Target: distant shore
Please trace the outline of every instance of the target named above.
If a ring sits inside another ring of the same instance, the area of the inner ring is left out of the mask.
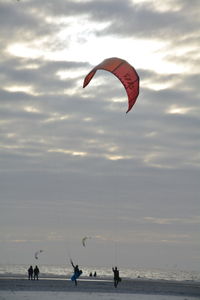
[[[137,294],[162,295],[187,296],[198,297],[200,298],[200,283],[196,282],[186,281],[181,282],[177,281],[158,280],[132,279],[125,279],[119,284],[117,288],[114,288],[112,280],[103,280],[99,279],[95,280],[91,279],[82,279],[78,280],[78,286],[75,288],[74,283],[67,279],[40,279],[35,281],[31,281],[27,279],[16,278],[12,278],[0,277],[0,291],[37,291],[44,292],[42,291],[55,292],[71,292],[94,293],[110,293]]]

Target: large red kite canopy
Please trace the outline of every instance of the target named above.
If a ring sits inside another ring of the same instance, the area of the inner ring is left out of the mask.
[[[87,86],[95,74],[97,70],[101,69],[104,70],[109,71],[112,73],[121,81],[125,88],[128,96],[128,108],[127,113],[130,111],[136,101],[137,98],[139,93],[139,77],[136,71],[128,62],[124,60],[119,58],[113,57],[114,58],[110,58],[106,59],[91,70],[89,74],[85,77],[83,85],[83,88]]]

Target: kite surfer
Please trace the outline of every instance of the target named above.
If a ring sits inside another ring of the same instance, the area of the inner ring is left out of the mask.
[[[113,268],[112,269],[112,270],[114,274],[114,285],[116,289],[118,284],[121,280],[121,278],[119,276],[119,269],[118,271],[117,267]]]
[[[82,270],[79,270],[79,266],[78,265],[74,265],[73,261],[71,259],[70,261],[72,266],[74,270],[74,274],[71,278],[71,280],[75,282],[75,286],[77,286],[77,278],[82,274]]]

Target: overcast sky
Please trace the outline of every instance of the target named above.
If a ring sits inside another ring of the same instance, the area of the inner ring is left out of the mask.
[[[83,267],[89,265],[110,266],[117,264],[122,267],[173,268],[199,270],[200,256],[200,116],[200,65],[199,61],[200,21],[200,0],[87,0],[19,0],[0,0],[0,197],[0,263],[34,263],[33,252],[43,248],[39,263],[66,264],[70,256]],[[127,114],[127,95],[121,82],[109,72],[98,71],[86,89],[82,88],[84,78],[92,68],[106,58],[116,56],[124,59],[134,66],[140,77],[140,94],[132,110]],[[85,248],[80,244],[84,235],[92,237]]]

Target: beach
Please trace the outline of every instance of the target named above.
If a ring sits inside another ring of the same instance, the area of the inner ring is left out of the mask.
[[[86,300],[95,299],[108,300],[106,299],[115,300],[116,299],[151,300],[155,299],[160,300],[168,299],[173,300],[185,300],[200,299],[200,284],[197,282],[182,282],[162,280],[127,279],[122,281],[117,288],[114,288],[112,280],[103,280],[99,279],[95,280],[85,279],[79,279],[77,288],[73,285],[75,284],[69,280],[63,279],[44,279],[33,281],[22,278],[7,278],[5,277],[0,279],[0,300],[24,299],[28,300],[39,299],[49,300],[58,299],[56,300],[70,299],[74,300],[81,299]]]

